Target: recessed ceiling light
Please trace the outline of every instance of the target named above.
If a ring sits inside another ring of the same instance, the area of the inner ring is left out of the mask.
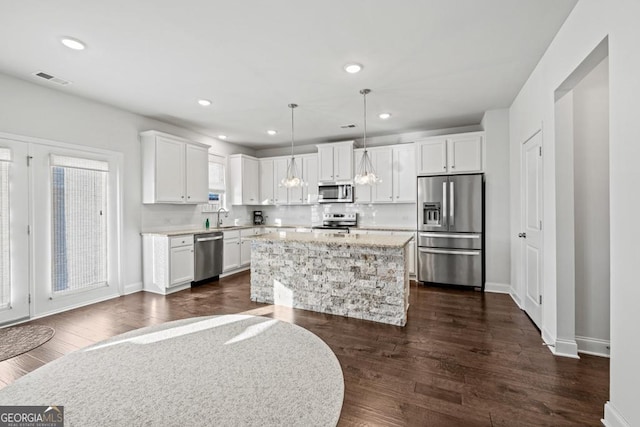
[[[197,101],[199,105],[203,106],[204,107],[209,106],[213,103],[209,100],[205,99],[200,99]]]
[[[268,134],[272,136],[277,134],[277,131],[275,130],[267,130],[267,134]]]
[[[390,118],[391,116],[391,114],[389,113],[380,113],[379,116],[379,118],[385,120]]]
[[[347,64],[344,66],[344,70],[349,73],[353,74],[357,73],[361,71],[363,67],[361,64],[353,63],[349,63],[351,64]]]
[[[76,39],[71,38],[67,37],[63,37],[60,42],[65,46],[71,49],[76,50],[84,50],[86,47],[84,43]]]
[[[228,139],[227,138],[227,136],[225,135],[220,134],[222,135],[218,135],[218,138],[224,140]]]

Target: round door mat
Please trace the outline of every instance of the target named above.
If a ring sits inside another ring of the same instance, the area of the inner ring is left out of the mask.
[[[43,344],[52,338],[55,332],[53,328],[47,326],[35,325],[25,325],[0,329],[0,362],[27,352]]]

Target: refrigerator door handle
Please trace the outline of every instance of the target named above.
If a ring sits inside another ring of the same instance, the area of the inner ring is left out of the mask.
[[[454,225],[454,182],[450,182],[450,190],[449,194],[450,198],[450,216],[449,227],[455,226]]]
[[[419,252],[424,253],[440,254],[455,255],[464,255],[477,256],[481,255],[481,251],[463,251],[457,250],[453,251],[436,249],[418,248]]]
[[[480,239],[481,235],[479,234],[452,234],[436,233],[432,233],[420,232],[419,235],[420,237],[435,238],[445,238],[468,239]]]
[[[443,202],[442,213],[441,217],[443,221],[443,222],[447,222],[441,225],[448,228],[448,223],[447,216],[447,183],[446,181],[442,183],[442,189],[443,193],[442,198]]]

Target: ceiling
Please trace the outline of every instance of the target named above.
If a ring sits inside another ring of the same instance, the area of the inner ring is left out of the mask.
[[[214,136],[225,134],[229,141],[258,149],[290,144],[291,112],[287,105],[293,102],[300,105],[295,111],[295,132],[297,144],[355,138],[362,134],[363,102],[360,89],[369,87],[367,133],[372,136],[479,124],[485,110],[508,107],[578,0],[324,0],[320,1],[272,0],[223,1],[217,0],[55,0],[0,0],[0,72]],[[59,43],[62,35],[81,39],[88,47],[82,51],[70,50]],[[72,82],[64,87],[32,76],[38,70]],[[359,74],[347,74],[342,67],[352,61],[365,66]],[[213,105],[202,108],[196,101],[201,98],[210,99]],[[385,122],[376,116],[383,111],[393,115]],[[342,130],[341,125],[356,123],[356,128]],[[275,136],[266,135],[268,129],[279,130]]]

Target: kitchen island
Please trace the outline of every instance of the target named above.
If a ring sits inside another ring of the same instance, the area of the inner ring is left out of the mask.
[[[262,302],[402,326],[406,325],[409,293],[408,248],[411,237],[399,236],[318,233],[277,232],[251,237],[251,301]]]

